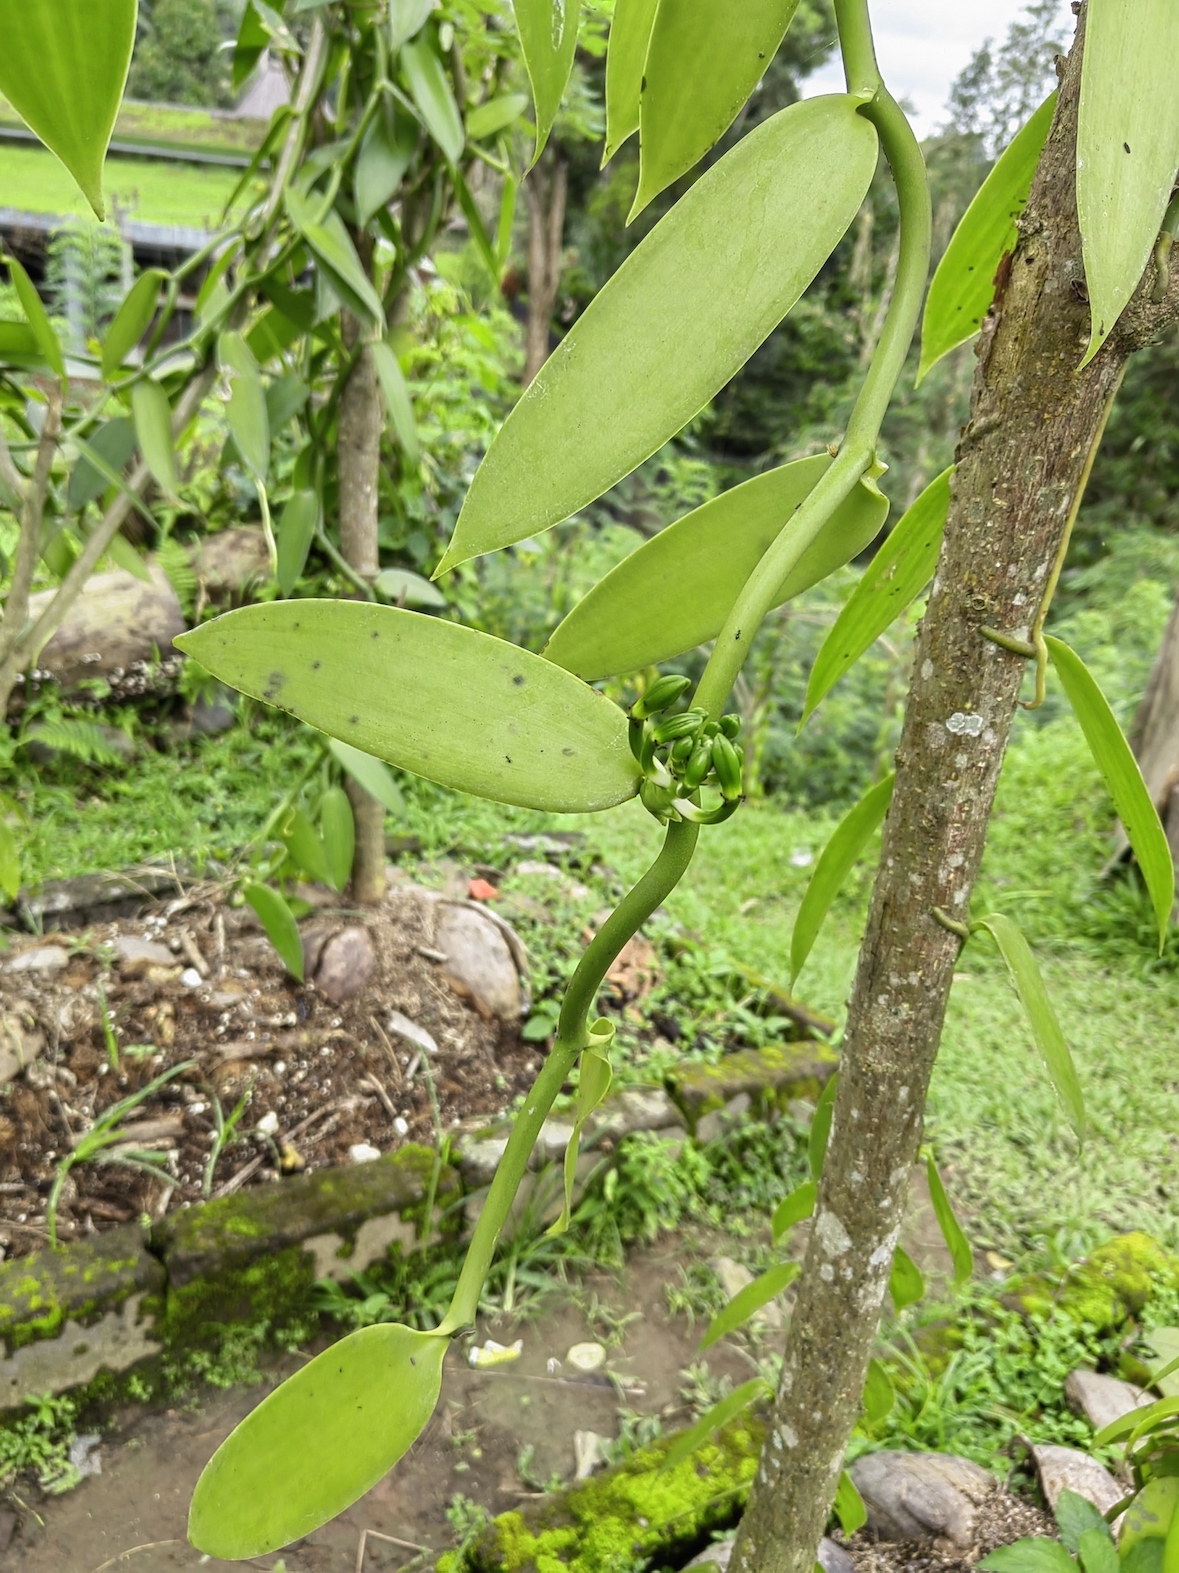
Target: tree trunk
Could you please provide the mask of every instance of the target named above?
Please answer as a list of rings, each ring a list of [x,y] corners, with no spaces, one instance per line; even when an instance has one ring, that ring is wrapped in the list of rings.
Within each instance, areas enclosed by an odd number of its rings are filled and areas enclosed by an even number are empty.
[[[378,512],[381,437],[383,426],[381,399],[371,350],[366,346],[362,347],[341,393],[337,450],[340,548],[344,558],[362,579],[371,583],[379,573]],[[368,904],[381,900],[385,886],[384,808],[350,778],[344,783],[353,809],[356,833],[351,892],[357,903]],[[344,342],[352,350],[360,335],[360,322],[346,309],[341,313]]]
[[[1083,372],[1076,371],[1090,333],[1075,205],[1075,136],[1081,60],[1079,43],[1067,62],[1054,124],[1037,173],[1012,265],[1001,271],[996,303],[982,333],[969,422],[963,433],[943,549],[917,644],[892,802],[846,1027],[832,1133],[767,1442],[735,1548],[732,1573],[811,1573],[860,1402],[923,1121],[925,1099],[961,940],[934,917],[938,908],[965,922],[1025,663],[979,633],[986,624],[1026,638],[1091,448],[1128,353],[1176,312],[1176,283],[1157,307],[1149,302],[1154,269],[1103,350]]]
[[[524,381],[528,386],[548,357],[550,326],[560,284],[563,254],[563,235],[567,193],[568,164],[555,148],[550,148],[531,172],[525,186],[529,216],[528,311]]]
[[[1177,869],[1179,865],[1179,600],[1177,596],[1148,684],[1131,729],[1130,741],[1152,799],[1158,807]],[[1119,827],[1120,853],[1129,845],[1123,830]]]

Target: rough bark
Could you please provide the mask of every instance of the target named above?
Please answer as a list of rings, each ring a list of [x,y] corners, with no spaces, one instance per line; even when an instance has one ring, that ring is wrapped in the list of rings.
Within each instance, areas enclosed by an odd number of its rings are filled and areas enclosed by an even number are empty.
[[[529,215],[528,285],[528,311],[524,381],[526,386],[531,383],[549,355],[550,326],[560,284],[563,255],[563,238],[567,193],[568,167],[557,148],[550,148],[530,174],[525,186]]]
[[[1148,684],[1131,729],[1130,740],[1152,798],[1159,810],[1177,869],[1179,865],[1179,600],[1177,596]],[[1129,843],[1119,826],[1119,853],[1124,851]]]
[[[1065,66],[1058,109],[1009,268],[1001,269],[996,305],[982,333],[969,422],[963,432],[943,551],[917,644],[892,803],[846,1028],[832,1134],[768,1438],[735,1549],[732,1573],[810,1573],[855,1421],[890,1270],[960,940],[935,919],[935,908],[965,920],[1025,663],[980,635],[983,624],[1026,635],[1054,559],[1085,460],[1126,357],[1176,313],[1177,289],[1156,307],[1149,302],[1154,270],[1121,320],[1119,333],[1083,372],[1076,371],[1090,332],[1075,207],[1075,133],[1080,67],[1079,45]]]

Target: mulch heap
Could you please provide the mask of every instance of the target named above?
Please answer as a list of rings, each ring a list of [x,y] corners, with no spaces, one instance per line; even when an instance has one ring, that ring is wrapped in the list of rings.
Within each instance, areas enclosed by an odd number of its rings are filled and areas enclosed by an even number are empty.
[[[61,1161],[104,1112],[176,1066],[186,1067],[126,1114],[119,1144],[71,1169],[61,1195],[57,1229],[62,1242],[132,1220],[307,1170],[373,1158],[412,1141],[434,1143],[441,1130],[502,1112],[532,1082],[541,1050],[519,1038],[518,1023],[527,1006],[526,955],[509,925],[477,904],[404,881],[375,910],[351,911],[327,891],[306,891],[318,908],[301,923],[307,981],[301,985],[287,974],[249,907],[231,907],[218,887],[198,886],[137,916],[93,924],[82,932],[13,938],[0,966],[0,1250],[14,1257],[44,1246],[48,1196]],[[226,1120],[246,1093],[249,1105],[208,1174],[219,1109]],[[135,1163],[136,1152],[162,1153],[163,1177]]]

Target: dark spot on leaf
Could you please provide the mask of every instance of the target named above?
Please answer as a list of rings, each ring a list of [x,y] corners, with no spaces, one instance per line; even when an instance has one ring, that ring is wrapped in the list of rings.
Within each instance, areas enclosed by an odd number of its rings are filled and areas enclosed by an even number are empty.
[[[575,749],[571,746],[566,746],[562,751],[564,755],[570,757],[575,754]]]
[[[321,666],[321,662],[317,660],[312,663],[312,670],[314,671],[319,670]]]
[[[735,642],[740,641],[742,630],[738,629],[735,634]]]
[[[350,725],[357,725],[359,721],[359,717],[356,715],[350,716]]]
[[[646,76],[644,75],[641,80],[641,84],[640,91],[645,92],[647,84]]]
[[[380,637],[379,630],[374,629],[371,633],[371,638],[376,639]]]
[[[505,755],[506,762],[510,765],[512,762],[511,756]]]
[[[266,701],[273,701],[281,690],[285,683],[285,672],[275,671],[270,674],[263,696]]]
[[[416,1359],[410,1355],[410,1362],[411,1366],[416,1366]]]
[[[515,686],[523,686],[526,681],[525,675],[521,673],[515,675],[512,680]]]
[[[1128,143],[1124,142],[1123,144],[1124,150],[1126,154],[1130,154],[1131,150]]]

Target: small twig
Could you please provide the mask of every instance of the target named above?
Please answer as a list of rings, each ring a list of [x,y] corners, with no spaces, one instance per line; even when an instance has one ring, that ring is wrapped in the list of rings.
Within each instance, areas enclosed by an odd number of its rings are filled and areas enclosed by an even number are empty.
[[[398,1060],[394,1046],[382,1027],[376,1015],[370,1017],[370,1022],[380,1039],[386,1050],[392,1069],[398,1080],[399,1085],[404,1086],[406,1077]]]
[[[355,1573],[363,1573],[363,1569],[368,1539],[371,1538],[418,1552],[421,1555],[436,1555],[430,1547],[426,1546],[370,1529],[363,1529],[360,1533],[355,1569]]]
[[[215,919],[214,929],[215,933],[215,969],[219,975],[225,969],[227,947],[225,926],[223,913],[218,912]]]
[[[181,948],[186,958],[203,979],[207,979],[210,974],[210,967],[190,930],[184,928],[180,935]]]
[[[173,1537],[168,1539],[147,1543],[143,1543],[128,1549],[109,1559],[95,1569],[93,1573],[102,1573],[141,1551],[158,1548],[166,1545],[183,1543],[177,1538]]]
[[[359,1085],[366,1087],[375,1093],[383,1105],[391,1120],[397,1119],[397,1111],[388,1093],[379,1080],[373,1075],[359,1078]]]

